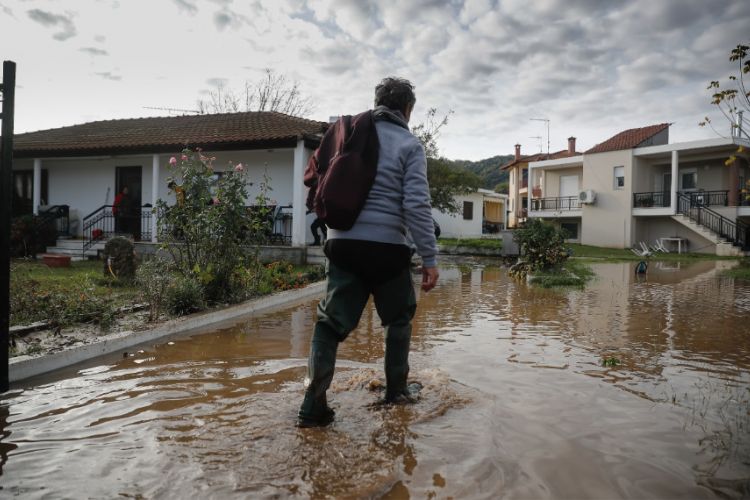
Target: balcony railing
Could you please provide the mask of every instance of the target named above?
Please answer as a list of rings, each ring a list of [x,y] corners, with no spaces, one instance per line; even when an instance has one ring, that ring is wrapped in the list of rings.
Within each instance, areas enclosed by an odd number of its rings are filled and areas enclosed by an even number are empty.
[[[581,210],[581,205],[580,200],[574,196],[568,197],[558,197],[536,198],[531,199],[531,203],[532,211],[566,211]]]
[[[700,191],[680,192],[679,196],[685,196],[692,206],[727,206],[729,191],[723,190],[717,190],[715,191]],[[633,207],[638,208],[669,207],[671,204],[671,191],[658,191],[656,192],[633,193]]]
[[[652,192],[633,193],[633,207],[638,208],[667,207],[671,205],[671,191],[658,191]]]

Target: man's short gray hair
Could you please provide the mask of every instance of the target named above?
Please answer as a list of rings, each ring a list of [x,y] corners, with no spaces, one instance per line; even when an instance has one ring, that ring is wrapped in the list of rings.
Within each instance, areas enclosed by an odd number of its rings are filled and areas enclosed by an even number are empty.
[[[416,98],[414,92],[414,86],[406,79],[395,77],[385,77],[375,88],[375,106],[383,106],[406,113],[406,110],[416,102]]]

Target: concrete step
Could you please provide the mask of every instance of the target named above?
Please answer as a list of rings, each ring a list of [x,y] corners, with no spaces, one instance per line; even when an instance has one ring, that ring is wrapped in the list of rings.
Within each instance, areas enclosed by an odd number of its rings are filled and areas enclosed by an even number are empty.
[[[717,256],[742,256],[748,253],[735,246],[730,242],[720,236],[704,226],[697,224],[688,217],[683,215],[676,215],[671,218],[716,245],[716,250],[715,252]]]
[[[311,264],[324,265],[326,258],[322,246],[307,246],[307,251],[306,260],[307,264]]]

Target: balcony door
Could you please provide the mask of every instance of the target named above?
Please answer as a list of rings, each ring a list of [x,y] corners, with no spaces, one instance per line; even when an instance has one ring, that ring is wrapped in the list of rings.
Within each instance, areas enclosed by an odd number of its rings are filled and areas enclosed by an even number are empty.
[[[579,183],[577,175],[567,175],[560,177],[560,190],[559,195],[561,198],[566,197],[578,197],[579,193]]]

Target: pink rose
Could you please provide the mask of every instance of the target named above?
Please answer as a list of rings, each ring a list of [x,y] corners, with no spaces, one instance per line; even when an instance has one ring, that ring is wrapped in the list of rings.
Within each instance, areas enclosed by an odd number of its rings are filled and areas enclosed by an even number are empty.
[[[175,157],[171,157],[169,161],[169,163],[171,166],[175,166],[177,163],[177,159]]]
[[[244,165],[243,167],[242,163],[238,163],[234,168],[235,171],[238,172],[242,172],[244,169]]]
[[[187,161],[188,159],[188,158],[184,153],[181,157],[182,162],[183,161]]]

